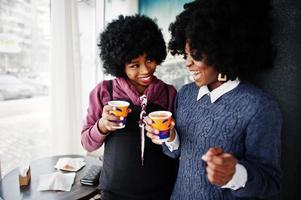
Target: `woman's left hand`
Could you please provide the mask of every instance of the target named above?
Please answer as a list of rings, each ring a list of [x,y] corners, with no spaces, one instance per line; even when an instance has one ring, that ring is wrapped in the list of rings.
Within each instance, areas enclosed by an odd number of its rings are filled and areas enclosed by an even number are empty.
[[[220,186],[222,186],[228,183],[232,178],[235,172],[235,167],[238,161],[237,160],[232,154],[226,153],[220,148],[216,147],[212,147],[202,156],[202,160],[203,160],[207,163],[207,167],[206,168],[208,180],[213,184]]]

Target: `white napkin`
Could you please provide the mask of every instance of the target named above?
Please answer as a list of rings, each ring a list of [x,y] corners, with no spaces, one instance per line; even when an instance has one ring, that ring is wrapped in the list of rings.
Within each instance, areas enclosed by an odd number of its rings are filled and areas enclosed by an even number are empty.
[[[39,182],[38,189],[39,191],[54,190],[66,191],[70,191],[75,178],[76,173],[66,173],[64,174],[60,172],[56,172],[54,173],[42,175],[39,176]]]
[[[57,169],[68,171],[75,172],[82,168],[82,167],[86,165],[83,158],[78,158],[62,157],[64,158],[59,158],[59,159],[54,167]]]

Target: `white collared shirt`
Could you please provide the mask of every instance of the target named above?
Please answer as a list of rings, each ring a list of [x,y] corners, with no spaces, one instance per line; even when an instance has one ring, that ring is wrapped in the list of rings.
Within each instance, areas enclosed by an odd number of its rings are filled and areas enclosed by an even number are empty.
[[[237,78],[236,80],[233,81],[229,80],[210,92],[207,85],[200,87],[197,98],[197,100],[199,100],[205,95],[209,95],[210,97],[211,103],[213,103],[222,96],[228,92],[232,90],[238,86],[240,82]]]
[[[197,97],[197,101],[201,99],[204,95],[209,95],[211,102],[212,103],[213,103],[226,93],[232,90],[238,86],[240,82],[239,79],[237,79],[233,81],[229,80],[210,92],[207,85],[200,87],[199,90]],[[236,164],[236,169],[235,173],[232,178],[226,185],[222,186],[222,188],[227,188],[231,189],[236,190],[242,187],[244,187],[247,181],[247,172],[246,168],[242,165],[240,164]],[[171,152],[176,150],[179,148],[180,142],[177,132],[175,130],[176,134],[175,139],[171,142],[166,142],[165,144]]]

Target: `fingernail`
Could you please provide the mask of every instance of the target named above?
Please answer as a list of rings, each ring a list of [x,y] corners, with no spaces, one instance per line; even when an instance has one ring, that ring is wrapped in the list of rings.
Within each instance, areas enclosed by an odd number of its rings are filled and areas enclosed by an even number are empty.
[[[120,117],[120,120],[124,120],[124,117]]]
[[[148,124],[152,124],[152,121],[149,119],[145,119],[146,123]]]
[[[155,140],[159,140],[160,139],[159,136],[153,134],[153,139]]]
[[[116,107],[111,108],[115,111],[116,109]]]

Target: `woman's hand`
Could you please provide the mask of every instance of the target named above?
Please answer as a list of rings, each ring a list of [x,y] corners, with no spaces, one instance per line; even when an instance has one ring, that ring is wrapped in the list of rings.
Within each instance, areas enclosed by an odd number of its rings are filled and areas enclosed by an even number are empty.
[[[158,135],[159,134],[159,130],[155,129],[151,126],[152,122],[152,121],[147,115],[144,119],[144,121],[146,124],[145,128],[147,132],[146,135],[151,139],[153,143],[160,145],[163,143],[160,139]],[[170,137],[169,142],[173,141],[175,138],[175,132],[174,128],[175,124],[174,121],[172,121],[170,129]]]
[[[100,130],[103,134],[107,134],[109,132],[117,130],[117,128],[113,128],[120,126],[119,121],[123,120],[123,117],[119,117],[115,116],[112,112],[112,111],[117,108],[114,107],[109,105],[105,105],[103,108],[102,117],[98,122],[98,126]],[[130,110],[129,111],[130,113]]]
[[[222,186],[228,183],[232,178],[235,172],[235,167],[237,163],[237,159],[231,154],[223,152],[222,148],[214,147],[210,149],[202,156],[202,160],[203,160],[207,163],[207,167],[206,168],[208,180],[213,184],[220,186]]]

